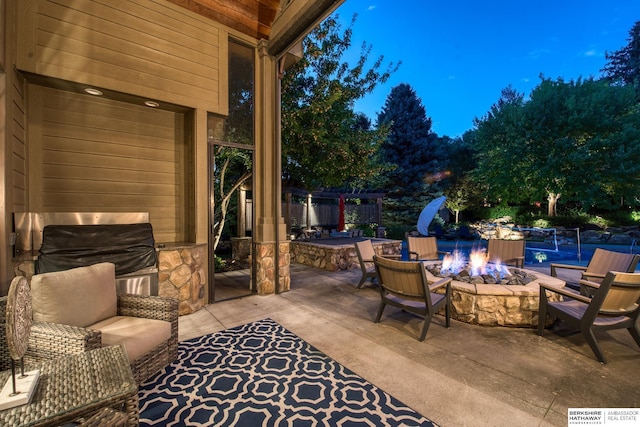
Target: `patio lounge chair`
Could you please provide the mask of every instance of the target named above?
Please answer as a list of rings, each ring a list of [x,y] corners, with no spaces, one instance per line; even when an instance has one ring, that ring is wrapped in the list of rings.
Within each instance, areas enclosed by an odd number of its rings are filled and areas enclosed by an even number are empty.
[[[489,262],[507,264],[516,266],[518,268],[523,268],[525,256],[525,240],[520,240],[488,239],[487,257]]]
[[[592,298],[587,296],[579,295],[569,290],[562,289],[541,283],[540,287],[538,335],[543,336],[546,317],[548,315],[559,318],[571,327],[580,330],[599,361],[606,364],[606,359],[595,337],[595,333],[600,331],[625,328],[630,332],[636,343],[640,346],[640,326],[638,320],[640,313],[640,274],[634,273],[608,272],[600,284],[581,279],[581,284],[594,289]],[[550,302],[547,298],[547,292],[554,292],[567,297],[564,301],[556,302]]]
[[[424,261],[436,260],[440,259],[440,255],[444,255],[448,252],[438,250],[436,237],[421,237],[409,236],[407,239],[409,254],[414,257],[415,260]]]
[[[608,271],[634,272],[638,263],[640,256],[636,254],[631,254],[612,251],[600,248],[597,248],[587,266],[582,266],[553,263],[550,266],[552,277],[557,277],[558,269],[565,269],[582,271],[581,279],[587,280],[593,282],[600,283]],[[568,282],[567,286],[576,290],[580,290],[583,295],[587,295],[589,290],[576,282],[572,283]]]
[[[367,239],[361,241],[355,242],[355,248],[359,263],[362,272],[362,276],[356,288],[360,289],[366,280],[369,279],[373,282],[376,277],[376,272],[373,263],[373,259],[376,254],[371,240]],[[384,257],[400,259],[401,255],[386,254]]]
[[[424,318],[422,330],[419,337],[420,342],[424,340],[433,317],[441,308],[445,308],[446,327],[450,327],[451,278],[443,278],[432,284],[428,282],[424,265],[418,261],[398,261],[375,256],[374,262],[379,280],[381,299],[375,322],[379,323],[386,305],[391,305]],[[434,293],[439,289],[443,289],[445,293]]]

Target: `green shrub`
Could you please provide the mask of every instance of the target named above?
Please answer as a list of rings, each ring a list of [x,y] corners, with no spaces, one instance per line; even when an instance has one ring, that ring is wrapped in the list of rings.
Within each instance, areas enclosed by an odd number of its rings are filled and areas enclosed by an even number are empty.
[[[471,209],[472,217],[478,220],[485,220],[490,221],[502,218],[508,217],[512,220],[516,220],[519,215],[520,208],[516,206],[500,205],[495,206],[487,207],[482,207]]]
[[[363,230],[363,236],[366,237],[375,237],[376,233],[377,225],[377,223],[369,223],[371,224],[367,224],[359,226],[356,228]]]
[[[532,227],[543,228],[551,228],[551,226],[550,221],[546,218],[539,218],[532,221]]]
[[[494,206],[489,209],[491,219],[497,219],[506,217],[510,217],[513,220],[518,217],[519,213],[519,207],[515,206],[500,205],[498,206]]]
[[[214,255],[214,267],[215,271],[220,271],[225,269],[227,264],[226,261],[217,255]]]
[[[620,210],[612,212],[601,215],[608,221],[609,226],[639,225],[640,221],[640,211],[624,210]]]
[[[386,228],[386,237],[389,239],[404,240],[406,233],[416,228],[404,225],[391,225]]]

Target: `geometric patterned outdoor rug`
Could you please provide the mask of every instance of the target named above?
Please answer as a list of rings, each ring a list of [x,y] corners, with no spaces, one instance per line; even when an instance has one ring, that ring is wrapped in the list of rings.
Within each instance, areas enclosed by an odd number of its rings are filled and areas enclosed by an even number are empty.
[[[433,423],[399,401],[325,355],[271,319],[266,319],[180,343],[178,360],[140,386],[140,426],[146,426],[371,426],[435,426]]]

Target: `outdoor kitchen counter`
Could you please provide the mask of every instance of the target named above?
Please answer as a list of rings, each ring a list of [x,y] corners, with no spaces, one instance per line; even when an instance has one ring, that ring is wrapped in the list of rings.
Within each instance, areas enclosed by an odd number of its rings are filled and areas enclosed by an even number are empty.
[[[201,309],[205,304],[205,292],[207,280],[207,243],[172,242],[155,244],[158,257],[158,295],[179,299],[179,315],[191,314]],[[35,273],[35,267],[39,253],[35,251],[26,251],[16,255],[12,260],[14,275],[24,276],[29,280]],[[0,295],[6,295],[8,284],[4,286],[0,283]]]

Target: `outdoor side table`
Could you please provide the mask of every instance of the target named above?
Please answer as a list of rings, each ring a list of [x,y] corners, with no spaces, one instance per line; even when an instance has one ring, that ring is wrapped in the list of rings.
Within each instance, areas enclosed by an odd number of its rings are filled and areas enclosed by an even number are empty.
[[[68,356],[30,366],[40,370],[40,377],[32,401],[28,404],[0,411],[0,426],[57,426],[81,418],[88,418],[103,408],[110,407],[127,414],[128,426],[137,426],[139,420],[138,397],[138,388],[133,376],[126,354],[122,346],[112,346]],[[0,384],[4,384],[10,377],[10,371],[0,372]]]

